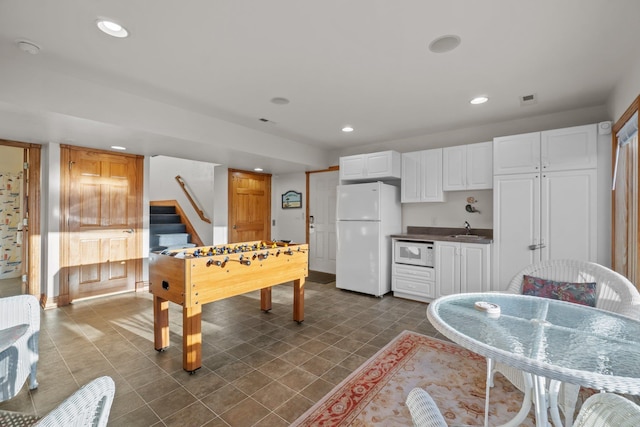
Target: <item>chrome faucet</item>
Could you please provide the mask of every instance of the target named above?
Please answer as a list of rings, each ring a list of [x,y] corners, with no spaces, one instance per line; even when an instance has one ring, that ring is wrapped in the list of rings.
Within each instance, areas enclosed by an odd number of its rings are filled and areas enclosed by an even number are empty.
[[[467,235],[471,234],[471,227],[469,223],[467,222],[469,221],[465,221],[464,224],[465,230],[466,228],[466,233]]]

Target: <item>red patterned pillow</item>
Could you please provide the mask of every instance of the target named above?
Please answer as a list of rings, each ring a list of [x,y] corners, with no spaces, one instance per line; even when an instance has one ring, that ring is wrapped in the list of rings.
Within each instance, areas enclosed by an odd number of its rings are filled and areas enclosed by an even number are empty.
[[[596,299],[596,283],[579,283],[561,282],[524,275],[523,279],[522,294],[529,295],[565,301],[595,307]]]

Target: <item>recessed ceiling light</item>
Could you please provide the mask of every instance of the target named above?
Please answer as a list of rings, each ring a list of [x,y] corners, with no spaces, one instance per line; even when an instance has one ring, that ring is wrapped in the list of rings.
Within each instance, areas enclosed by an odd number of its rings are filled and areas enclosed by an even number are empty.
[[[460,36],[455,35],[446,35],[437,38],[432,41],[429,45],[429,51],[436,53],[445,53],[453,50],[459,46],[461,42]]]
[[[487,102],[489,99],[488,97],[484,96],[479,96],[470,100],[470,103],[474,105],[482,104]]]
[[[119,146],[113,145],[115,146],[111,146],[111,149],[123,151],[127,149],[125,148],[127,147]]]
[[[257,167],[253,169],[254,171],[258,172],[262,172],[263,170],[263,168]]]
[[[123,38],[127,37],[129,33],[124,27],[117,23],[110,20],[104,19],[97,19],[96,24],[100,30],[109,35],[115,37],[119,38]]]
[[[346,126],[342,128],[342,131],[346,133],[354,131],[354,128],[351,126]]]
[[[17,45],[21,51],[34,55],[38,54],[41,48],[33,42],[25,40],[17,40]]]
[[[290,102],[287,98],[281,97],[275,97],[270,100],[273,104],[280,105],[285,105],[289,103]]]

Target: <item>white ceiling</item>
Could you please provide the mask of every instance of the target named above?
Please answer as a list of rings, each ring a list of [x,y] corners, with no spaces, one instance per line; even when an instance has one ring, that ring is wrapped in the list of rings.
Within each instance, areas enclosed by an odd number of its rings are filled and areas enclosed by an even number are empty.
[[[580,108],[604,105],[617,80],[640,55],[637,33],[640,1],[634,0],[324,0],[320,1],[298,0],[109,0],[0,0],[0,138],[39,142],[50,141],[103,148],[119,144],[138,154],[159,154],[211,161],[245,169],[260,162],[271,173],[327,167],[325,153],[339,149]],[[130,38],[114,39],[99,32],[94,24],[98,17],[111,18],[129,28]],[[455,51],[439,54],[428,51],[428,44],[439,36],[457,34],[462,42]],[[16,40],[27,39],[41,46],[39,55],[30,55],[17,49]],[[482,106],[469,105],[469,99],[483,93],[491,100]],[[520,106],[520,96],[537,95],[537,105]],[[275,96],[290,99],[289,105],[275,105],[269,101]],[[339,130],[347,123],[356,129],[348,135]]]

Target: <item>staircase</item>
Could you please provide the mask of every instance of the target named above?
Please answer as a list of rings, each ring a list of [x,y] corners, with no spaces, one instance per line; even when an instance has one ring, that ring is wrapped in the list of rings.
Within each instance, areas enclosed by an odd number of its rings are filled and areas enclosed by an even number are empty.
[[[182,217],[176,210],[176,206],[168,206],[150,205],[150,241],[149,243],[150,251],[161,251],[168,248],[173,249],[192,247],[197,246],[192,242],[192,236],[187,230],[187,225],[182,222]]]

